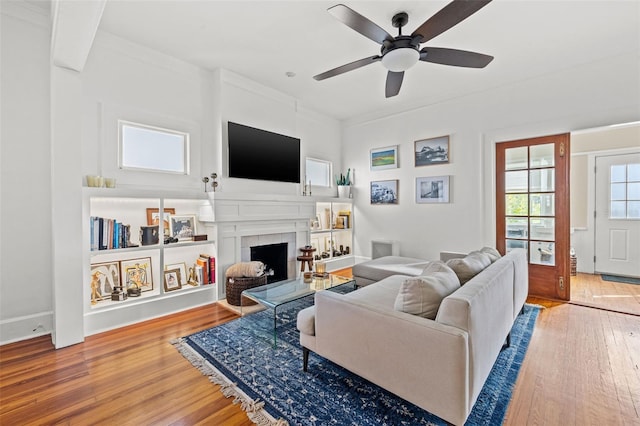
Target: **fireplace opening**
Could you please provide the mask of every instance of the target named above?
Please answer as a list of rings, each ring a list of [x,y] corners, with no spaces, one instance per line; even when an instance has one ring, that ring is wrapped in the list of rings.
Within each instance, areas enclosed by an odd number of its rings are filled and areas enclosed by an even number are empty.
[[[272,270],[274,273],[269,272],[267,279],[268,284],[269,283],[280,281],[288,279],[288,255],[288,243],[279,243],[275,244],[272,244],[250,247],[250,261],[262,261],[265,265],[265,270],[268,271]]]

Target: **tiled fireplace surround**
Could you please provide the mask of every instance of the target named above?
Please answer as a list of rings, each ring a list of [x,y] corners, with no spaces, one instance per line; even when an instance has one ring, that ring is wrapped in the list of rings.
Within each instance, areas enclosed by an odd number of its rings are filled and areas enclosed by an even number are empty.
[[[287,262],[289,280],[298,276],[299,270],[296,259],[299,249],[309,243],[309,229],[310,219],[315,217],[315,200],[309,197],[268,194],[240,194],[217,192],[209,194],[211,209],[207,208],[200,212],[200,220],[207,222],[215,228],[217,251],[217,283],[225,283],[225,270],[234,263],[250,260],[250,247],[284,242],[288,243]],[[225,299],[225,285],[218,285],[218,299]]]

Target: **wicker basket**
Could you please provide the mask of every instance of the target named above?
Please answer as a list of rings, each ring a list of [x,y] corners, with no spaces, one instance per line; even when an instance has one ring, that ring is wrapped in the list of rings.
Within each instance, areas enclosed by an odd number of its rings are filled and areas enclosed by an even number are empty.
[[[267,284],[267,276],[264,275],[259,277],[227,277],[226,282],[226,300],[230,305],[241,306],[241,295],[242,291],[252,288]],[[247,298],[243,305],[254,305],[257,303]]]

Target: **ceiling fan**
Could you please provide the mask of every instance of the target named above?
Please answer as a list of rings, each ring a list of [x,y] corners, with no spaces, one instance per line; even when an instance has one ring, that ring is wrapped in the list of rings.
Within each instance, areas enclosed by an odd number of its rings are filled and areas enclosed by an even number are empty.
[[[398,28],[398,36],[394,37],[376,24],[343,4],[339,4],[328,9],[333,16],[354,30],[381,45],[381,54],[364,58],[338,67],[314,76],[318,81],[333,77],[379,61],[388,69],[385,92],[387,98],[395,96],[399,93],[402,83],[405,71],[420,61],[470,68],[484,68],[493,60],[492,56],[456,49],[433,47],[425,47],[420,50],[420,44],[428,41],[456,25],[488,4],[492,0],[454,0],[447,5],[417,28],[411,35],[402,35],[402,27],[408,23],[408,13],[401,12],[394,15],[392,19],[392,26]]]

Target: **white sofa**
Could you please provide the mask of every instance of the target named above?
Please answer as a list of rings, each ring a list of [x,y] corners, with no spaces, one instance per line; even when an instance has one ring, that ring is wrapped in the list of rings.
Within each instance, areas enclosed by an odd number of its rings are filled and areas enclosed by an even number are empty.
[[[528,266],[525,249],[517,249],[496,260],[448,296],[442,300],[434,320],[398,311],[394,307],[400,289],[409,276],[405,275],[393,275],[345,295],[327,291],[315,293],[315,306],[301,311],[298,316],[298,326],[303,353],[305,372],[310,351],[330,360],[453,424],[464,425],[499,353],[507,340],[514,321],[524,304],[528,290]]]

